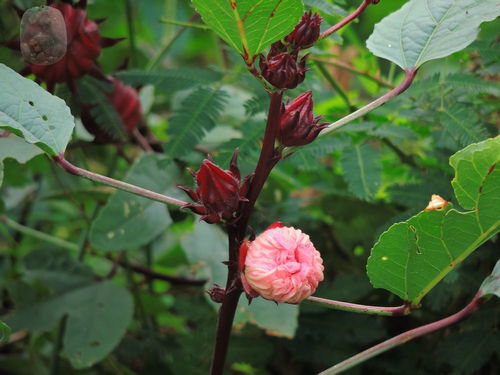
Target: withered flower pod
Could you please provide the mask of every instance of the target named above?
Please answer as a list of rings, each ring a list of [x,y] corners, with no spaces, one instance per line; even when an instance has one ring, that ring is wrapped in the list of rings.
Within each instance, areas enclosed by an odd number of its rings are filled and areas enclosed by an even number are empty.
[[[275,55],[269,54],[267,58],[260,54],[260,67],[262,76],[271,84],[276,87],[282,89],[293,89],[305,80],[305,74],[308,69],[305,67],[307,56],[304,56],[298,63],[296,57],[289,53],[279,53]]]
[[[241,185],[240,173],[237,164],[237,152],[235,152],[231,161],[229,170],[223,170],[212,161],[207,159],[203,161],[198,172],[191,171],[196,181],[197,186],[196,190],[191,189],[183,186],[177,186],[187,193],[198,205],[190,203],[183,206],[183,208],[188,208],[195,213],[202,215],[201,219],[209,223],[215,223],[223,220],[230,222],[234,219],[239,206],[240,202],[248,200],[245,198],[251,179],[251,175],[247,176]]]
[[[278,139],[282,145],[288,147],[305,145],[310,143],[317,137],[321,130],[325,128],[327,123],[320,122],[321,116],[313,117],[313,110],[312,91],[307,91],[282,107],[282,111],[279,128]]]
[[[305,49],[311,47],[318,39],[320,35],[320,26],[323,18],[316,13],[312,14],[312,12],[308,10],[303,16],[300,21],[295,27],[291,33],[285,37],[285,41],[290,44],[293,48],[298,49]]]

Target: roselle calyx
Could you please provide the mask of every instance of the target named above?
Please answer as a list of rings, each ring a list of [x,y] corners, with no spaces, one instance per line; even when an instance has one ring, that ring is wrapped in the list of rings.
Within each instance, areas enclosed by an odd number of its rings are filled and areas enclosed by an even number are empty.
[[[308,10],[302,17],[299,23],[295,27],[291,33],[285,37],[285,41],[289,44],[295,49],[303,49],[310,48],[318,39],[320,35],[320,26],[323,18],[316,13],[312,14],[312,12]]]
[[[307,55],[303,57],[297,62],[297,56],[287,52],[274,54],[275,51],[272,48],[266,59],[263,55],[260,55],[260,60],[259,64],[262,76],[272,85],[280,89],[293,89],[305,80],[305,74],[308,69],[305,66],[307,58]]]
[[[326,126],[327,123],[320,122],[321,116],[314,117],[313,110],[312,91],[307,91],[296,98],[292,101],[282,106],[282,110],[279,127],[278,138],[279,142],[284,146],[288,147],[305,145],[311,143]]]
[[[227,222],[231,222],[235,220],[240,202],[248,200],[245,198],[251,179],[251,175],[247,176],[241,185],[240,173],[237,164],[237,152],[235,152],[231,161],[229,170],[223,170],[212,161],[208,159],[203,160],[199,170],[197,172],[191,171],[196,181],[197,186],[196,190],[181,186],[177,186],[187,193],[196,204],[188,203],[182,207],[187,208],[197,214],[202,215],[200,219],[210,223],[215,223],[223,220]]]

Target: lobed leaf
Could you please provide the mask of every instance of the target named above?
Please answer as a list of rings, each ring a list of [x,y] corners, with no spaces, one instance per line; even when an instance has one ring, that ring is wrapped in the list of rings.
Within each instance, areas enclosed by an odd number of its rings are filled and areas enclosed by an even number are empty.
[[[271,44],[289,34],[298,22],[304,11],[302,0],[192,0],[196,10],[201,16],[204,22],[217,34],[240,53],[247,62],[251,62],[252,58]]]
[[[29,143],[34,144],[51,156],[64,152],[69,141],[74,127],[74,119],[69,109],[63,100],[50,94],[34,82],[23,77],[5,65],[0,63],[0,129],[5,129],[23,138]]]
[[[384,288],[396,294],[403,299],[417,305],[427,293],[453,269],[483,243],[495,235],[500,230],[500,169],[496,167],[500,157],[500,136],[468,147],[458,152],[450,158],[450,163],[455,171],[455,177],[452,183],[458,202],[469,211],[463,212],[454,209],[450,203],[442,209],[421,212],[408,220],[393,225],[383,234],[373,248],[367,264],[368,275],[374,287]]]
[[[479,26],[482,22],[494,20],[500,13],[500,7],[497,0],[410,0],[404,4],[402,8],[386,17],[376,25],[374,31],[367,41],[367,46],[371,52],[380,57],[387,59],[408,70],[419,67],[425,62],[447,56],[466,47],[474,41],[479,31]]]

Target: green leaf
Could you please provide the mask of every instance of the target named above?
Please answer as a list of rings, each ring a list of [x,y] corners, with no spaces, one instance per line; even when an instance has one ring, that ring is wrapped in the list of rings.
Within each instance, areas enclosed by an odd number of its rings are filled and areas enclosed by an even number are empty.
[[[10,327],[6,324],[4,322],[0,321],[0,344],[7,342],[9,338],[11,331]]]
[[[450,158],[450,164],[455,170],[455,177],[452,183],[458,201],[467,212],[462,212],[452,208],[450,202],[445,208],[421,212],[407,221],[394,224],[383,234],[373,248],[367,266],[368,275],[374,287],[384,288],[396,294],[403,299],[418,304],[425,295],[454,268],[483,243],[498,233],[500,225],[500,168],[495,167],[500,159],[500,136],[477,144],[473,144],[458,152]]]
[[[494,20],[499,14],[498,0],[410,0],[404,4],[402,8],[388,16],[375,26],[374,31],[367,41],[367,46],[371,52],[380,57],[385,58],[395,63],[404,69],[410,69],[418,67],[428,61],[444,57],[461,50],[473,42],[479,31],[479,26],[482,22]]]
[[[146,244],[150,242],[167,228],[172,222],[170,215],[165,204],[141,197],[122,191],[117,191],[112,196],[91,225],[90,240],[95,248],[108,251],[130,250]],[[132,166],[124,181],[161,193],[166,193],[174,187],[173,181],[176,172],[173,165],[167,168],[163,167],[166,157],[154,154],[145,154]]]
[[[381,183],[381,161],[380,152],[368,143],[360,145],[353,145],[345,149],[342,154],[341,165],[344,172],[344,177],[348,183],[349,191],[359,198],[365,200],[370,200],[376,193]]]
[[[204,22],[217,34],[240,53],[247,62],[251,62],[252,58],[271,44],[289,34],[298,22],[304,11],[302,0],[192,0],[197,12],[201,15]]]
[[[20,163],[25,163],[34,157],[42,153],[40,149],[33,145],[26,142],[21,138],[11,134],[12,135],[0,137],[0,186],[2,185],[3,177],[3,160],[10,158],[14,159]]]
[[[172,136],[172,140],[167,145],[168,154],[172,156],[179,157],[186,154],[196,146],[207,132],[215,127],[217,120],[223,109],[226,98],[225,92],[218,89],[199,88],[191,93],[182,103],[180,107],[175,113],[170,120],[169,132]]]
[[[483,282],[480,287],[480,291],[482,296],[497,295],[495,296],[500,297],[500,259],[496,264],[491,274]]]
[[[486,138],[488,134],[487,130],[476,114],[471,108],[463,104],[457,102],[449,107],[443,109],[440,116],[440,121],[443,126],[447,136],[449,136],[455,140],[460,146],[464,147],[474,142],[478,142]]]
[[[159,89],[166,91],[178,91],[197,86],[210,84],[220,80],[223,76],[218,73],[200,69],[186,68],[180,68],[178,69],[166,69],[159,71],[145,71],[137,69],[119,72],[116,73],[116,77],[123,81],[125,84],[134,86],[143,85],[153,85]]]
[[[29,143],[34,144],[50,155],[54,156],[65,151],[74,127],[74,119],[64,101],[44,90],[34,82],[23,77],[3,64],[0,64],[0,129],[6,129],[23,138]]]
[[[133,300],[128,291],[124,288],[111,282],[97,283],[54,296],[49,299],[14,312],[7,320],[13,330],[30,329],[44,332],[53,328],[62,317],[67,315],[66,327],[63,340],[63,349],[65,354],[75,368],[84,368],[89,367],[106,357],[117,345],[124,335],[132,318],[133,310]]]
[[[344,17],[348,15],[348,12],[342,8],[338,6],[324,0],[304,0],[304,4],[310,7],[315,8],[329,15],[339,16]]]
[[[26,269],[25,273],[28,278],[44,282],[50,289],[57,293],[61,293],[90,284],[94,283],[95,279],[91,269],[87,266],[73,258],[67,251],[58,249],[59,250],[36,250],[29,253],[23,260]]]
[[[226,234],[217,227],[213,225],[209,225],[203,222],[196,222],[194,232],[184,236],[181,241],[183,247],[189,261],[198,271],[197,277],[208,278],[207,286],[211,288],[214,284],[225,285],[227,274],[227,267],[220,262],[227,260],[228,255]],[[274,302],[266,300],[262,298],[255,298],[249,306],[245,301],[241,300],[237,312],[235,320],[235,324],[244,324],[249,322],[267,330],[269,334],[277,336],[292,337],[297,327],[298,309],[297,305],[280,304],[276,305]],[[213,304],[214,308],[218,309],[218,305]]]
[[[107,94],[111,92],[115,89],[113,85],[103,82],[92,77],[84,77],[83,79],[79,80],[77,84],[78,90],[82,103],[90,108],[90,113],[97,126],[113,139],[118,140],[123,140],[125,137],[125,131],[126,127],[120,115]]]

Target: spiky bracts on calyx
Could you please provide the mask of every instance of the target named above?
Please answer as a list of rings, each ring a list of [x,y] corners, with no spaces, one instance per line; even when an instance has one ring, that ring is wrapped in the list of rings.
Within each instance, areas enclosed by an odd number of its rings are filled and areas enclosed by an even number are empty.
[[[188,203],[182,207],[187,208],[197,214],[202,215],[200,219],[210,223],[215,223],[222,220],[226,222],[232,222],[237,219],[237,214],[240,203],[248,201],[246,197],[251,181],[253,174],[246,176],[241,184],[240,170],[237,166],[237,150],[230,161],[230,170],[223,170],[211,160],[205,158],[197,172],[189,170],[195,179],[197,187],[196,190],[182,186],[177,187],[186,192],[193,201],[198,204]]]

